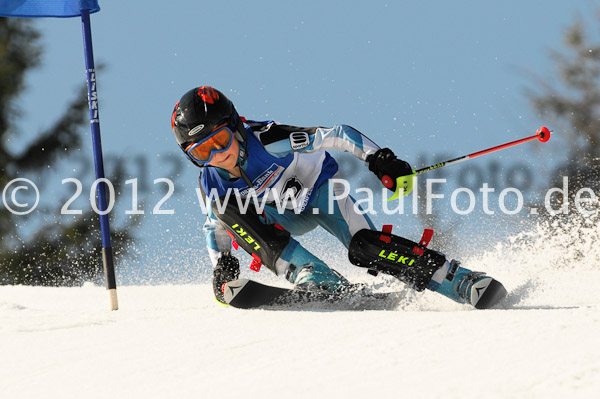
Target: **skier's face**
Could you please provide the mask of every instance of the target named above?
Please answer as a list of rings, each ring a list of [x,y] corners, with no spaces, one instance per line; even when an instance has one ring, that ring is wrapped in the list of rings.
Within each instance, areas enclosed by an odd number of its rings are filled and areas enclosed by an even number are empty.
[[[221,168],[227,170],[233,170],[236,165],[238,159],[239,153],[239,144],[236,138],[233,136],[232,141],[230,148],[226,151],[214,154],[209,164],[212,166]]]

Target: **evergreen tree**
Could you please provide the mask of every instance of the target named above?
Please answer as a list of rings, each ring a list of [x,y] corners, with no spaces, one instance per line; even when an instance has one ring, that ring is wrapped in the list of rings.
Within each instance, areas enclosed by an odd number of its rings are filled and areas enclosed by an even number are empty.
[[[90,210],[72,220],[68,225],[59,216],[62,204],[57,203],[52,210],[38,210],[26,216],[14,214],[4,207],[0,207],[0,284],[77,285],[94,278],[102,271],[100,230],[98,216]],[[0,18],[0,185],[2,189],[14,178],[37,176],[40,181],[48,172],[48,165],[54,166],[74,155],[81,145],[80,133],[88,128],[88,117],[87,92],[84,85],[51,127],[37,135],[36,141],[19,154],[9,149],[9,137],[19,137],[18,118],[23,116],[16,101],[25,88],[24,80],[27,73],[40,64],[41,49],[38,44],[39,34],[28,19]],[[113,230],[112,236],[114,251],[117,257],[121,251],[132,239],[128,232],[133,222],[119,230]],[[20,228],[24,220],[36,226],[35,233],[26,238]],[[122,174],[122,167],[116,166],[116,175],[111,180],[118,183]],[[120,185],[115,184],[116,191]]]
[[[600,44],[594,42],[586,32],[582,21],[577,21],[564,34],[564,49],[552,52],[552,59],[556,64],[558,75],[558,81],[552,82],[545,81],[539,82],[538,86],[544,87],[541,91],[528,90],[528,94],[534,106],[544,117],[551,119],[557,133],[556,139],[563,140],[568,161],[557,167],[553,174],[552,186],[562,187],[563,176],[569,177],[569,197],[573,198],[576,192],[582,188],[587,187],[597,193],[600,187]]]

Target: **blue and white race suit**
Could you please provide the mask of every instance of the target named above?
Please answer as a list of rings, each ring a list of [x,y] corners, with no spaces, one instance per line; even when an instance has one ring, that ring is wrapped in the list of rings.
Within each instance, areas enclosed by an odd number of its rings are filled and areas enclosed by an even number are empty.
[[[227,191],[237,189],[242,198],[253,195],[249,189],[253,188],[257,200],[267,203],[264,209],[267,223],[278,223],[293,235],[302,235],[321,225],[347,247],[354,233],[364,228],[375,229],[368,216],[356,212],[353,199],[348,196],[335,200],[333,212],[328,209],[330,191],[340,196],[344,189],[344,185],[330,181],[336,176],[338,165],[328,150],[349,152],[362,161],[380,148],[376,144],[352,127],[345,125],[337,125],[331,128],[317,127],[302,128],[279,124],[273,121],[246,121],[247,141],[240,144],[241,152],[245,152],[246,158],[241,167],[254,187],[250,187],[244,179],[232,177],[226,170],[212,167],[205,168],[200,177],[200,183],[203,194],[210,201],[226,195]],[[208,203],[208,216],[203,228],[206,234],[208,250],[214,267],[223,253],[231,251],[231,238],[213,213]],[[292,239],[275,265],[276,273],[280,275],[285,274],[295,251],[295,263],[299,262],[297,241]],[[295,197],[295,201],[281,201],[291,191]]]

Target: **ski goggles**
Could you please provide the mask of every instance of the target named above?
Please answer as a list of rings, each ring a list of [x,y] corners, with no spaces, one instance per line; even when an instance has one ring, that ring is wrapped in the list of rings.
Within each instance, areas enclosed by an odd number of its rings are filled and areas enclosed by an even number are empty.
[[[210,135],[199,141],[191,144],[185,149],[185,153],[193,160],[203,164],[208,164],[215,154],[227,151],[230,148],[234,134],[226,122],[225,124],[219,126],[213,130]]]

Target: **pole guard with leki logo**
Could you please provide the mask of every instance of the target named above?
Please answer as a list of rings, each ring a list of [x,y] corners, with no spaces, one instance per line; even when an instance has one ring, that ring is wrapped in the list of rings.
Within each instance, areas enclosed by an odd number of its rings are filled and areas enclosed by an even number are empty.
[[[349,246],[349,261],[356,266],[367,268],[371,274],[382,272],[396,277],[417,291],[423,291],[428,285],[436,271],[445,264],[446,259],[443,254],[426,248],[428,243],[434,231],[427,229],[420,243],[419,243],[391,234],[391,225],[386,225],[382,231],[363,229],[357,232],[353,237]]]
[[[227,231],[233,242],[234,250],[241,246],[253,259],[251,269],[255,271],[259,271],[262,264],[266,265],[269,269],[275,272],[275,263],[290,240],[290,233],[277,224],[268,224],[262,223],[254,207],[249,205],[245,213],[241,212],[236,201],[227,201],[224,213],[220,213],[215,200],[212,205],[212,209],[215,215]]]

